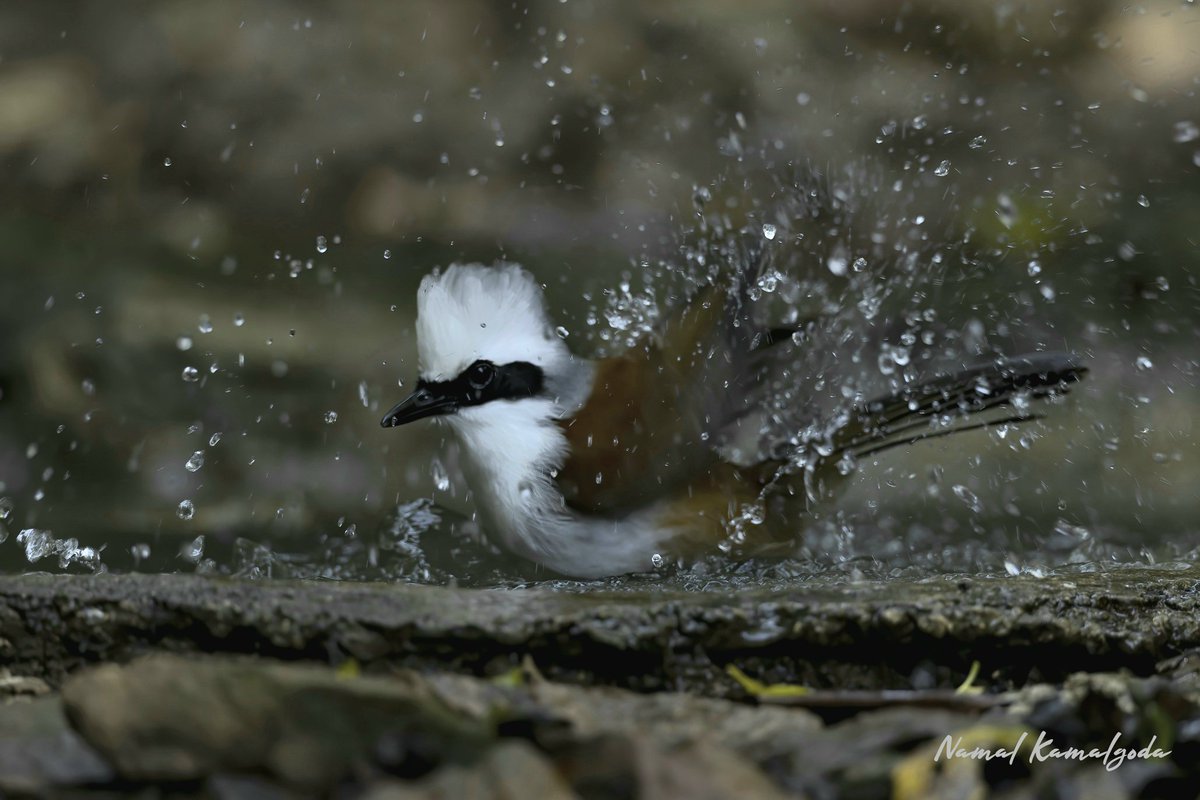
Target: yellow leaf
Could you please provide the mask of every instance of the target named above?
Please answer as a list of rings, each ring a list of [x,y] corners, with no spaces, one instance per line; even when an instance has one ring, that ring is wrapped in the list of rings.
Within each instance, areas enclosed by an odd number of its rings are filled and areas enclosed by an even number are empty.
[[[974,686],[973,684],[979,673],[980,669],[980,661],[974,660],[964,681],[956,688],[955,692],[959,694],[980,694],[984,691],[983,687]]]
[[[804,686],[784,684],[776,684],[768,685],[750,677],[737,667],[733,665],[727,665],[726,672],[735,680],[749,693],[757,697],[796,697],[808,694],[810,690]]]
[[[511,688],[520,687],[526,685],[526,674],[523,666],[518,666],[496,675],[491,678],[490,682],[494,685],[502,687]]]

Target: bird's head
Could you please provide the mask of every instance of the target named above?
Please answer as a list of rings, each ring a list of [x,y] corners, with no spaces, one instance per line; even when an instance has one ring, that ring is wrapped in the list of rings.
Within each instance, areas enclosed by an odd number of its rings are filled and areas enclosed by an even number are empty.
[[[429,417],[469,415],[491,403],[547,397],[547,385],[570,368],[571,356],[564,342],[555,333],[546,314],[542,288],[529,273],[516,264],[481,265],[452,265],[442,273],[434,272],[423,279],[418,290],[416,329],[419,360],[419,381],[413,393],[383,416],[382,426],[392,427]]]

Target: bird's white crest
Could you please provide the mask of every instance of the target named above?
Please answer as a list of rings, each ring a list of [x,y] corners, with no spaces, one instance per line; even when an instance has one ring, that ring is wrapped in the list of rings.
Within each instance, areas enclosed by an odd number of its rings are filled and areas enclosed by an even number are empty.
[[[453,264],[443,272],[430,274],[422,280],[418,294],[417,336],[421,376],[428,380],[450,380],[476,360],[485,359],[499,365],[521,361],[552,369],[557,363],[571,357],[564,342],[555,335],[545,310],[542,288],[530,274],[516,264],[501,263],[491,267],[478,264]]]

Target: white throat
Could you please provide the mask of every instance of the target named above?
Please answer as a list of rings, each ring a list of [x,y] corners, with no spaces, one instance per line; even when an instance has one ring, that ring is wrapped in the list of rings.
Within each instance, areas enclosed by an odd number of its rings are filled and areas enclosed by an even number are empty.
[[[562,416],[562,408],[551,399],[527,398],[519,400],[495,402],[461,410],[445,419],[463,444],[465,472],[485,531],[511,551],[564,574],[579,577],[593,577],[653,569],[653,558],[670,534],[653,524],[653,514],[643,513],[617,519],[592,518],[569,508],[553,479],[568,456],[568,440],[555,421]]]

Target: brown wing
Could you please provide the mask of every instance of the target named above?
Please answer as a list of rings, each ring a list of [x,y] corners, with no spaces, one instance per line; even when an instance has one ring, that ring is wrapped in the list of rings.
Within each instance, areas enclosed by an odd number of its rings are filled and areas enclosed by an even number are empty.
[[[744,413],[754,379],[750,348],[739,346],[742,333],[733,329],[724,291],[714,287],[699,294],[650,342],[626,355],[598,361],[589,400],[574,417],[560,422],[570,444],[570,457],[556,478],[570,506],[593,514],[616,514],[640,507],[668,493],[711,483],[709,472],[720,463],[713,446],[722,430]]]

